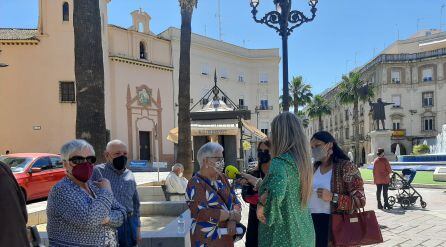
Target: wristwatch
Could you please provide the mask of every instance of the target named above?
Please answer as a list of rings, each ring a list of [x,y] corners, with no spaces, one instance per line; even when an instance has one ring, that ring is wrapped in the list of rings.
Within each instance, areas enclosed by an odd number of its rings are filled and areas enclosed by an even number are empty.
[[[338,199],[339,197],[337,193],[333,193],[332,202],[336,204],[337,202],[338,204]]]

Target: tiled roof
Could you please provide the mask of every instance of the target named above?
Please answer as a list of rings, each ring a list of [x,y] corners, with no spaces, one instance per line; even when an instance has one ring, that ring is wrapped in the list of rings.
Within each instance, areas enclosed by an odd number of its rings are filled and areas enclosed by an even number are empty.
[[[38,33],[37,29],[23,29],[5,28],[0,28],[0,40],[37,40],[36,35],[37,37]]]

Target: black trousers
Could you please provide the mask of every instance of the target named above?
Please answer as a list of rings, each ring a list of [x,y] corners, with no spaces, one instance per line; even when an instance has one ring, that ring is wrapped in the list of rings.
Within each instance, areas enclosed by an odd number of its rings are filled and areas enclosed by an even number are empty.
[[[256,206],[250,205],[249,212],[248,223],[245,246],[248,247],[257,247],[258,245],[258,229],[259,221],[258,221],[256,212],[257,208]]]
[[[311,214],[315,231],[316,237],[316,247],[326,247],[328,246],[330,231],[330,214]]]
[[[388,203],[388,192],[389,184],[379,184],[375,185],[377,186],[376,196],[379,203],[381,203],[381,190],[384,198],[384,204],[387,205]]]

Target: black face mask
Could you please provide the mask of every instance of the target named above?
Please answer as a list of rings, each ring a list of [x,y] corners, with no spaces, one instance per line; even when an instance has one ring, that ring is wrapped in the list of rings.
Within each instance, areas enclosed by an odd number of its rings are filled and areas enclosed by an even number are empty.
[[[267,163],[271,160],[271,156],[268,150],[263,150],[265,151],[258,151],[258,162],[261,164]]]
[[[118,170],[122,170],[126,168],[125,167],[127,162],[127,157],[123,155],[118,157],[117,157],[113,159],[113,163],[112,164],[114,168]]]

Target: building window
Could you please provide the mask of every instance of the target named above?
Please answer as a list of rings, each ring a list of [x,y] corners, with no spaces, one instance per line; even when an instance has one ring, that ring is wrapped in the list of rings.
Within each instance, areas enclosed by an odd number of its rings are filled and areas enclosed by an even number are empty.
[[[210,73],[210,69],[209,65],[205,64],[204,63],[201,67],[201,74],[204,75],[209,75]]]
[[[335,127],[338,123],[338,119],[336,114],[335,117]]]
[[[391,72],[391,79],[392,83],[399,84],[401,81],[401,71],[398,69],[392,69]]]
[[[140,52],[140,59],[147,59],[146,51],[146,47],[144,43],[144,42],[141,41],[140,43],[140,47],[139,50],[140,48],[139,54]]]
[[[432,107],[434,104],[433,92],[424,92],[422,95],[422,106],[425,107]]]
[[[268,108],[268,100],[260,100],[260,109],[263,110],[267,110]]]
[[[422,70],[422,77],[423,82],[429,82],[433,80],[433,68],[426,68]]]
[[[435,117],[426,117],[422,119],[423,125],[423,130],[426,131],[431,131],[435,130]]]
[[[259,79],[260,83],[268,83],[268,74],[266,73],[260,73],[260,77]]]
[[[239,106],[244,106],[244,99],[239,99]]]
[[[349,119],[349,111],[347,108],[345,111],[345,120],[348,121]]]
[[[59,84],[59,88],[60,102],[65,103],[71,103],[75,102],[75,83],[73,82],[60,82]]]
[[[395,120],[393,122],[393,130],[400,130],[401,128],[401,123],[399,121]]]
[[[245,81],[244,77],[244,73],[240,73],[238,77],[238,82],[244,82]]]
[[[392,99],[393,107],[401,107],[401,96],[399,95],[392,95]]]
[[[261,132],[268,136],[268,129],[261,129]]]
[[[68,23],[69,19],[69,4],[66,2],[64,2],[63,5],[62,10],[63,8],[63,21],[67,21]]]
[[[364,108],[362,105],[360,108],[360,116],[363,116],[364,114]]]
[[[349,139],[350,135],[349,130],[349,128],[346,128],[345,131],[345,139]]]
[[[220,78],[223,79],[228,79],[228,72],[226,68],[221,68],[220,71]]]

